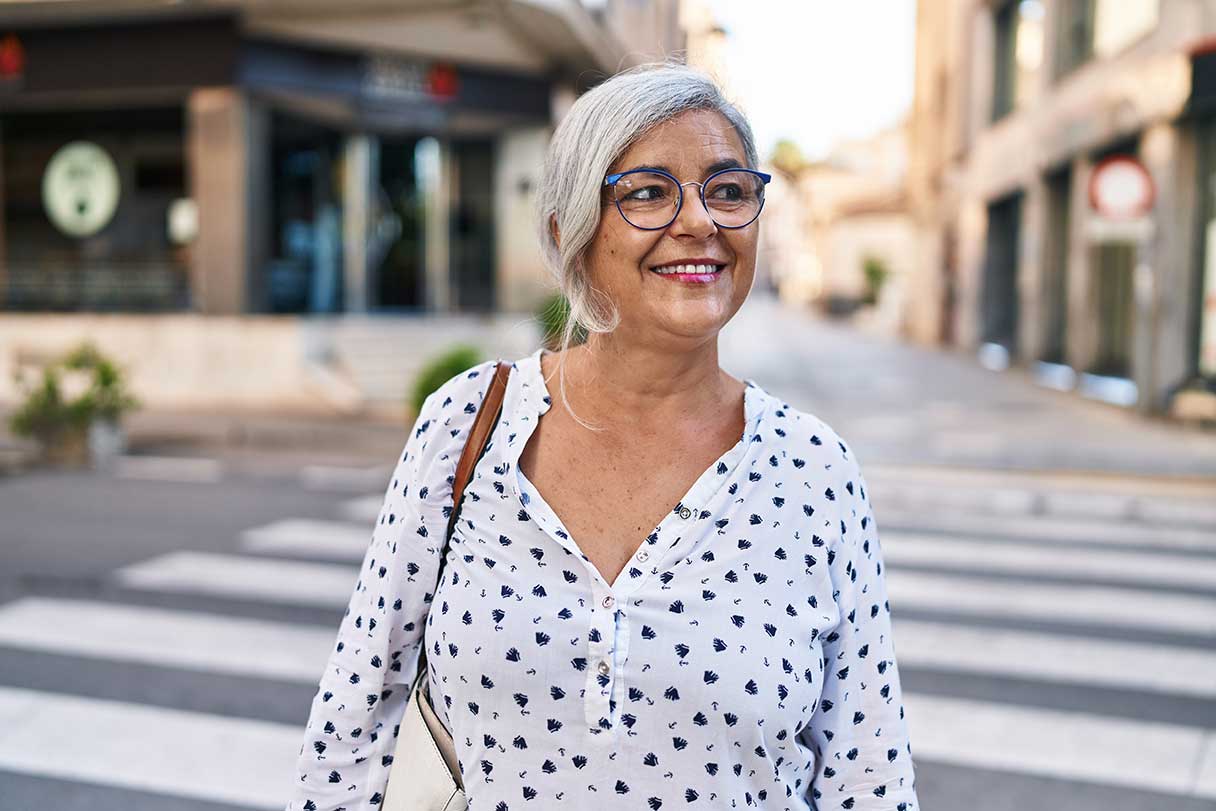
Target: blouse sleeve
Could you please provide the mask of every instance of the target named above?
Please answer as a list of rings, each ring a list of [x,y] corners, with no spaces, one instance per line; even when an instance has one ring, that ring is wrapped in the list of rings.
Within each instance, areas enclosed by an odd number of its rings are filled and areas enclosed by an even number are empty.
[[[398,729],[416,675],[426,616],[434,593],[451,502],[454,474],[468,432],[491,378],[492,360],[447,381],[426,399],[392,473],[350,601],[312,703],[286,811],[355,811],[379,806],[388,777]]]
[[[809,788],[812,807],[823,811],[917,811],[919,804],[915,793],[913,764],[895,652],[879,534],[859,464],[843,441],[838,442],[842,457],[836,464],[840,486],[835,495],[841,508],[839,546],[828,554],[828,567],[841,620],[823,639],[824,671],[820,702],[808,726],[799,732],[799,738],[816,753],[816,771]]]

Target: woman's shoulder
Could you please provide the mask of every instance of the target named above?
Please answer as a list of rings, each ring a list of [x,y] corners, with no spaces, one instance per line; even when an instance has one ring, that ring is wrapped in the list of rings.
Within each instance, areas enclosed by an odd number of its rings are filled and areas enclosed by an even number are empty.
[[[769,406],[765,412],[763,423],[767,430],[762,433],[762,439],[773,443],[795,459],[808,464],[813,457],[821,469],[849,469],[855,467],[857,463],[850,444],[828,421],[810,409],[794,407],[773,393],[763,390],[769,399]]]
[[[427,397],[419,413],[419,418],[458,420],[466,416],[475,415],[494,375],[498,359],[490,359],[474,365],[465,370],[454,375],[442,383]]]
[[[412,427],[407,444],[419,458],[415,461],[421,469],[430,470],[437,465],[441,468],[454,466],[461,453],[471,427],[492,381],[497,360],[492,359],[477,364],[448,378],[425,398]]]

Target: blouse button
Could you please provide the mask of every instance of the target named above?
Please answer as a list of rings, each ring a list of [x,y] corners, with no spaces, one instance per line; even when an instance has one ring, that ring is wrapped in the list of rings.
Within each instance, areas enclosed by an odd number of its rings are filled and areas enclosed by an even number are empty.
[[[603,608],[611,608],[614,602],[614,599],[612,595],[608,595],[603,598],[602,602]]]
[[[648,553],[645,549],[641,549],[638,554],[637,557],[639,561],[644,561],[648,559]]]
[[[601,675],[608,675],[610,671],[610,666],[608,662],[604,660],[601,660],[598,665],[598,670]]]
[[[680,517],[683,519],[688,519],[692,514],[690,509],[686,507],[682,507],[679,512]]]

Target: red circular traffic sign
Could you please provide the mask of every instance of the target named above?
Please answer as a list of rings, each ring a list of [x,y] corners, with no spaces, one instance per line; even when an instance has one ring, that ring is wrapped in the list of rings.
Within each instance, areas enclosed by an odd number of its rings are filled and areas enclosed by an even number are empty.
[[[1156,191],[1151,175],[1139,160],[1129,155],[1117,155],[1105,159],[1096,166],[1091,177],[1088,190],[1091,207],[1100,215],[1111,220],[1134,220],[1147,214],[1154,204]]]

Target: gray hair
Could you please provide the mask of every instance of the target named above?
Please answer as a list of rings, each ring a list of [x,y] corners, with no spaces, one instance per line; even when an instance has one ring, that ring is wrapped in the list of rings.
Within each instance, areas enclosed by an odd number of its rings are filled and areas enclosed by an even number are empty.
[[[681,64],[668,62],[647,64],[618,73],[579,97],[557,127],[547,151],[537,195],[539,238],[546,267],[570,306],[561,341],[562,353],[569,348],[579,327],[589,333],[611,333],[619,324],[621,314],[605,294],[591,285],[583,260],[600,221],[602,184],[611,166],[633,143],[652,128],[687,111],[708,110],[720,112],[735,129],[743,145],[748,168],[758,168],[759,161],[750,124],[709,75]],[[562,362],[560,378],[561,399],[577,422],[595,430],[576,416],[566,400],[564,366]],[[561,238],[559,246],[551,231],[550,220],[555,219]]]

